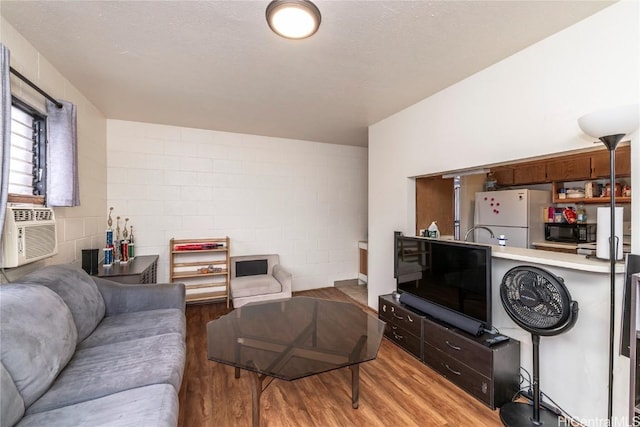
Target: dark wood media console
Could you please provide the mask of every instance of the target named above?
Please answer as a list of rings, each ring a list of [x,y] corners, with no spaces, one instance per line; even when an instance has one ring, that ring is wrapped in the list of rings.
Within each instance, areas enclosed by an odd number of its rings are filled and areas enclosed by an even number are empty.
[[[519,388],[520,342],[512,339],[491,347],[486,346],[483,342],[492,335],[484,334],[478,337],[445,325],[401,303],[390,295],[379,296],[379,318],[386,322],[385,336],[471,395],[475,397],[492,409],[495,409],[510,401]]]

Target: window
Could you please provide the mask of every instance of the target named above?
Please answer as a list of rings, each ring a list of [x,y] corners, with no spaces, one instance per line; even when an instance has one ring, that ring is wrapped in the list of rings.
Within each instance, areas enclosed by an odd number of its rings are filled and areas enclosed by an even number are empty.
[[[9,202],[44,204],[44,200],[46,181],[46,117],[18,99],[13,98],[11,112],[11,144],[9,182]]]

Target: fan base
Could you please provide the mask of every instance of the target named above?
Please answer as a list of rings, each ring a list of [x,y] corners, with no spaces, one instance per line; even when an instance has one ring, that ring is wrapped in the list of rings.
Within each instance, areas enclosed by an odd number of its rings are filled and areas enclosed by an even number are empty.
[[[527,403],[511,402],[504,405],[500,408],[500,418],[503,424],[508,427],[521,427],[542,426],[557,427],[559,424],[557,415],[543,408],[540,408],[540,413],[539,422],[533,422],[533,407]]]

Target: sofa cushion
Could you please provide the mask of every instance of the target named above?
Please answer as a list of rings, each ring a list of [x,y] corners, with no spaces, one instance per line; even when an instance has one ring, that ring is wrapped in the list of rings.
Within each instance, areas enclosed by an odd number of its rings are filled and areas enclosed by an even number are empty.
[[[253,276],[246,276],[233,279],[231,287],[232,298],[240,298],[250,296],[277,293],[282,291],[282,286],[272,275],[255,275]]]
[[[42,286],[15,283],[0,286],[0,329],[2,333],[0,352],[1,361],[21,395],[27,408],[50,387],[56,377],[72,357],[77,341],[77,331],[70,311],[62,299],[54,291]]]
[[[25,411],[24,402],[17,389],[13,380],[5,368],[3,364],[0,363],[0,427],[12,426],[21,418]]]
[[[185,343],[182,335],[174,333],[144,338],[78,350],[68,365],[60,374],[50,389],[25,412],[29,415],[98,398],[122,391],[154,384],[170,384],[178,391],[180,387],[185,361]]]
[[[69,265],[51,265],[38,270],[23,277],[19,282],[37,284],[45,286],[57,293],[64,301],[71,311],[78,333],[78,342],[84,340],[95,328],[104,316],[105,312],[105,306],[102,296],[92,278],[82,269]]]
[[[78,345],[78,349],[82,349],[153,336],[170,333],[178,333],[185,337],[186,331],[184,316],[183,312],[179,309],[160,309],[139,312],[127,313],[105,317],[92,334]]]
[[[177,392],[171,385],[159,384],[124,391],[100,398],[28,416],[23,419],[16,427],[67,426],[89,426],[96,427],[100,426],[123,427],[152,427],[177,426],[179,409]]]

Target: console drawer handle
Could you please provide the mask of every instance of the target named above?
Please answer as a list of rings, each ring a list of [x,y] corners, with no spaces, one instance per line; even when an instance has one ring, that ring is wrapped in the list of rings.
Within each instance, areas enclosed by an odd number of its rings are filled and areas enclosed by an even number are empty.
[[[461,347],[456,346],[452,344],[447,340],[445,341],[448,346],[453,349],[459,351],[461,350]]]
[[[461,374],[460,372],[456,371],[451,368],[450,368],[448,364],[445,364],[445,367],[451,372],[456,375],[460,376]]]
[[[414,320],[408,315],[407,314],[407,318],[409,322],[414,322]]]
[[[392,314],[396,319],[400,320],[404,320],[404,317],[403,316],[399,316],[394,312],[392,312]]]
[[[392,331],[393,334],[396,339],[404,339],[404,336],[399,334],[394,331]]]

